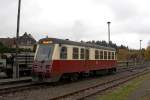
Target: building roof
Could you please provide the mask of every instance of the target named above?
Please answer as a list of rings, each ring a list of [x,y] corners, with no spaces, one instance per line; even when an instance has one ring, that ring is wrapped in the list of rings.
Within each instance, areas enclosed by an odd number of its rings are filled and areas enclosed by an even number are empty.
[[[25,32],[21,37],[20,35],[18,42],[19,40],[19,45],[31,45],[36,44],[36,41],[31,34],[27,34],[27,32]]]

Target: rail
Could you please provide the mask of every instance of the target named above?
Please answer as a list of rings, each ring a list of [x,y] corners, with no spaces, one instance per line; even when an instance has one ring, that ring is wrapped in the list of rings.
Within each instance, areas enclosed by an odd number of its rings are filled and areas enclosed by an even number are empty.
[[[126,75],[116,79],[109,80],[103,83],[99,83],[93,86],[90,86],[82,89],[82,88],[78,90],[73,91],[68,93],[65,93],[61,95],[59,95],[55,97],[52,97],[48,100],[84,100],[84,99],[97,93],[99,93],[103,91],[107,90],[122,84],[135,78],[149,73],[150,71],[146,69],[145,70],[141,70],[128,75]]]
[[[19,85],[15,86],[7,87],[7,90],[6,88],[4,89],[5,88],[0,89],[0,95],[12,93],[21,91],[30,90],[39,89],[44,88],[46,89],[51,87],[51,85],[48,85],[44,83],[38,83],[40,84],[35,84],[31,85],[33,84],[29,85],[31,84],[27,85],[29,84],[25,85],[27,84]],[[92,89],[92,87],[99,86],[99,84],[103,84],[108,83],[107,81],[108,81],[110,82],[109,83],[113,81],[114,81],[119,78],[120,79],[125,79],[121,77],[123,76],[121,75],[128,75],[129,73],[132,74],[131,76],[133,76],[133,74],[136,74],[137,73],[141,75],[140,72],[143,72],[148,71],[148,72],[149,74],[149,70],[147,70],[147,67],[146,70],[143,66],[142,69],[138,69],[134,71],[129,71],[129,72],[128,74],[124,74],[120,75],[118,72],[118,76],[117,74],[116,78],[110,78],[113,80],[107,79],[106,82],[105,81],[100,83],[98,83],[95,85],[89,86],[91,87],[83,88],[82,90],[77,90],[79,89],[75,90],[74,89],[74,93],[72,92],[68,92],[71,94],[65,93],[61,94],[58,96],[57,97],[53,96],[50,98],[48,99],[53,100],[54,100],[58,98],[63,98],[67,96],[67,97],[71,95],[78,92],[79,91],[79,92],[82,91],[81,92],[87,89],[88,90],[87,88]],[[66,96],[63,95],[66,94]],[[86,95],[89,96],[89,95],[90,94]],[[133,70],[135,69],[130,69]],[[93,94],[95,94],[94,92]]]

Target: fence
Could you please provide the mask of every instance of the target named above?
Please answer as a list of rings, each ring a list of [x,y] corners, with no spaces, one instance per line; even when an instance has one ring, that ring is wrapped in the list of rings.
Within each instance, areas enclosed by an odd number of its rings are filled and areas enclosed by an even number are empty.
[[[8,77],[12,77],[12,76],[15,71],[13,71],[16,66],[16,61],[17,63],[18,70],[17,68],[18,71],[16,72],[19,73],[19,76],[30,76],[31,74],[32,65],[34,58],[34,53],[21,53],[16,56],[18,57],[14,56],[11,56],[16,54],[11,54],[7,57],[4,59],[6,64],[7,65],[1,64],[1,66],[4,72],[6,72],[6,73]]]
[[[17,61],[19,66],[19,69],[21,70],[25,69],[23,70],[27,69],[31,69],[32,68],[32,64],[34,59],[34,54],[32,53],[26,53],[22,54],[19,54],[16,58]]]

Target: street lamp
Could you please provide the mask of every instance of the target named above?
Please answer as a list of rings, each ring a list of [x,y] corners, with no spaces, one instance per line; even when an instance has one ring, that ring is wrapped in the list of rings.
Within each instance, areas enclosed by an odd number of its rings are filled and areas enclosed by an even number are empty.
[[[108,25],[108,42],[110,45],[110,23],[112,22],[108,21],[107,23]]]
[[[19,35],[20,21],[20,14],[21,4],[21,0],[18,0],[18,8],[17,21],[17,25],[16,38],[16,58],[15,63],[16,63],[14,67],[13,65],[13,78],[18,78],[19,76],[19,69],[17,57],[18,56],[19,48],[18,44],[19,42]]]

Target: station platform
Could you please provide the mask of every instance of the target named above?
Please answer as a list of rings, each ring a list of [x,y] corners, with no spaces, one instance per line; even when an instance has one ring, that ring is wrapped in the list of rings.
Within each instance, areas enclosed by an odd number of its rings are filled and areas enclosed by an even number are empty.
[[[0,79],[0,85],[9,84],[19,82],[26,82],[30,81],[28,82],[32,81],[32,78],[30,77],[20,77],[22,78],[12,79],[14,78],[8,79]]]

